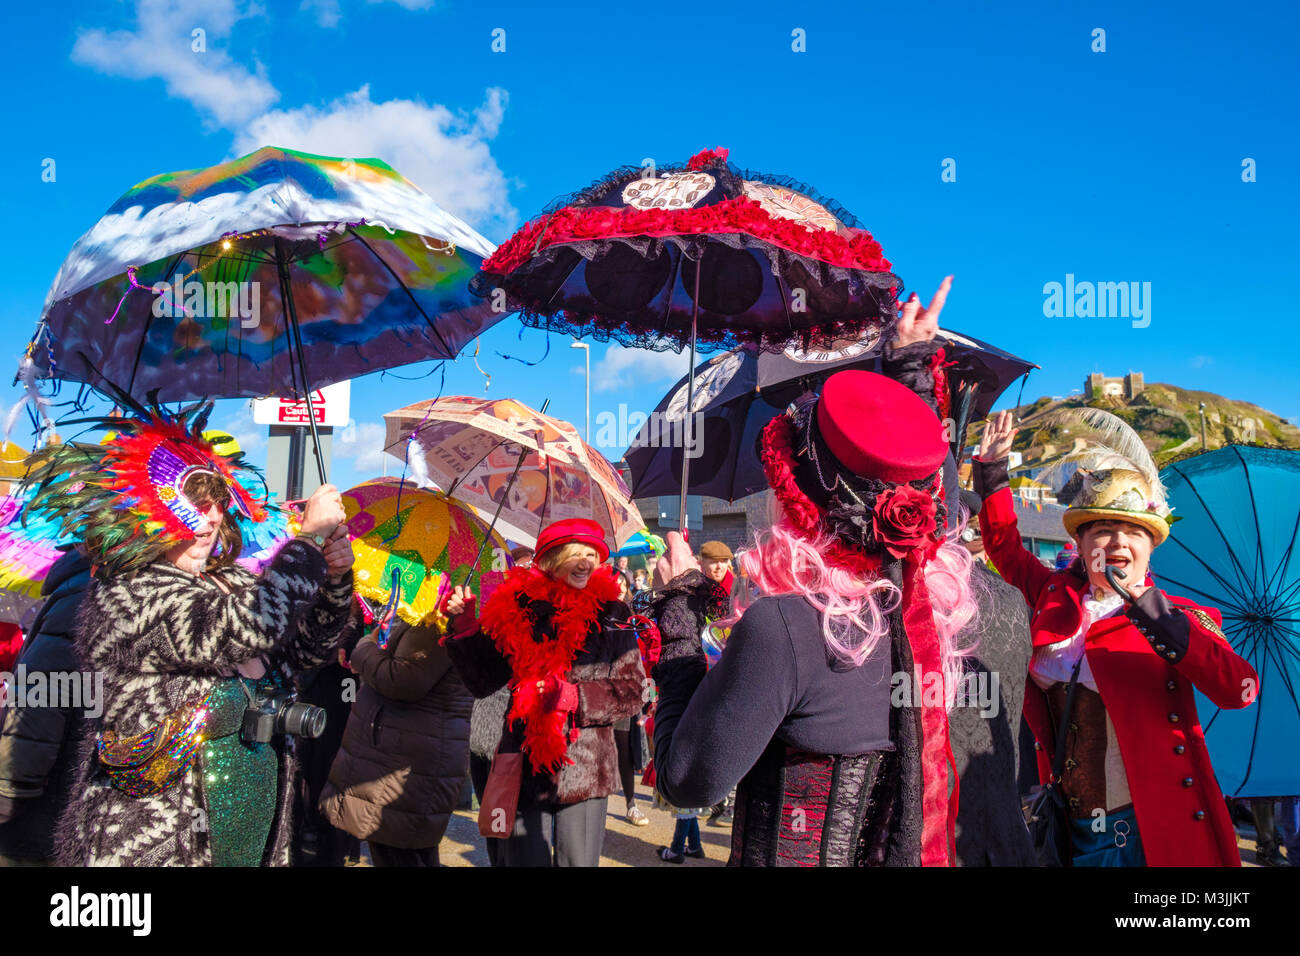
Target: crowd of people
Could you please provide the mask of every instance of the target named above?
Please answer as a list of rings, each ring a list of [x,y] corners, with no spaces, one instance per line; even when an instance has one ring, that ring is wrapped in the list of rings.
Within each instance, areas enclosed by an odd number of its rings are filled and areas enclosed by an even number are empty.
[[[630,825],[649,823],[635,796],[640,769],[677,822],[663,862],[703,856],[699,818],[730,824],[733,866],[1238,866],[1241,856],[1196,714],[1196,690],[1224,709],[1251,706],[1259,678],[1223,637],[1219,612],[1155,588],[1149,572],[1169,531],[1169,509],[1148,458],[1120,442],[1081,451],[1082,485],[1064,517],[1077,550],[1065,566],[1049,569],[1021,544],[1007,475],[1015,422],[1004,411],[987,424],[974,465],[974,491],[963,491],[941,419],[940,293],[927,309],[910,298],[878,372],[839,371],[764,428],[758,450],[775,503],[771,526],[737,554],[717,540],[692,550],[682,534],[669,533],[667,552],[633,570],[594,520],[551,522],[485,600],[463,586],[447,591],[437,620],[389,625],[353,590],[352,558],[339,491],[325,484],[304,504],[300,531],[257,576],[236,564],[243,526],[265,515],[239,478],[242,459],[221,454],[202,436],[203,409],[135,408],[101,445],[53,445],[31,461],[32,500],[79,542],[48,574],[43,605],[20,652],[28,673],[85,670],[104,675],[104,708],[93,717],[70,708],[8,708],[0,741],[0,852],[6,864],[123,865],[277,865],[355,861],[363,840],[374,866],[431,866],[469,779],[479,810],[479,830],[493,866],[598,866],[611,796],[622,795]],[[1295,852],[1294,800],[1264,861],[1285,864],[1278,842]]]

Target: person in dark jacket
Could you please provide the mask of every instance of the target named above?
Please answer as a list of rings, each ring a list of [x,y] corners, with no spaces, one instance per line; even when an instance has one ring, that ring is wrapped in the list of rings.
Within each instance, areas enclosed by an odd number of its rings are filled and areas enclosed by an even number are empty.
[[[473,598],[457,586],[444,604],[452,625],[445,645],[471,692],[482,699],[508,684],[512,696],[499,752],[522,754],[523,771],[512,828],[505,829],[497,863],[507,866],[597,866],[601,856],[608,796],[620,787],[613,724],[640,711],[646,684],[637,641],[612,568],[602,566],[610,554],[600,525],[589,519],[568,519],[543,528],[537,543],[538,562],[531,568],[514,568],[485,604],[481,623],[473,615]]]
[[[764,596],[743,612],[716,664],[708,671],[696,620],[675,628],[668,613],[658,618],[664,648],[654,675],[661,691],[655,718],[656,785],[670,803],[681,806],[713,805],[738,783],[730,865],[775,866],[954,865],[956,788],[949,771],[949,708],[971,649],[960,637],[978,610],[969,586],[970,555],[946,534],[941,471],[947,448],[941,423],[930,408],[903,385],[871,372],[851,370],[829,376],[820,395],[801,401],[763,428],[760,459],[782,513],[743,558],[743,566]],[[689,568],[689,553],[677,533],[669,533],[666,577]]]
[[[320,811],[319,802],[335,758],[340,750],[349,715],[357,698],[358,678],[347,666],[347,659],[361,635],[358,628],[346,627],[336,657],[319,666],[299,673],[295,679],[299,702],[323,708],[327,715],[324,732],[317,738],[302,737],[297,740],[299,770],[294,818],[297,833],[294,849],[294,866],[338,867],[357,864],[361,860],[360,841],[353,835],[333,827]]]
[[[1018,591],[988,570],[964,534],[964,546],[973,556],[970,587],[980,610],[964,639],[973,639],[977,649],[966,661],[965,679],[977,692],[979,706],[954,707],[949,714],[950,740],[960,787],[956,825],[956,863],[962,866],[1030,866],[1036,862],[1021,808],[1019,777],[1022,743],[1028,730],[1021,715],[1031,648],[1028,611]],[[948,393],[940,350],[946,343],[940,336],[938,321],[952,277],[946,279],[928,308],[923,309],[914,293],[904,305],[893,339],[883,353],[881,372],[910,388],[943,420],[949,419],[940,397]],[[956,461],[949,455],[944,464],[945,499],[949,503],[948,530],[978,529],[979,495],[959,489]],[[1032,734],[1027,759],[1032,762]]]
[[[439,866],[438,846],[447,828],[469,770],[470,715],[473,699],[439,642],[440,633],[434,627],[410,625],[400,619],[394,623],[383,647],[379,646],[379,628],[361,639],[351,654],[350,665],[362,683],[320,802],[321,810],[332,825],[368,842],[375,866]]]
[[[52,860],[55,825],[65,806],[73,752],[85,718],[85,708],[46,706],[5,708],[0,736],[0,865],[49,864]],[[45,601],[32,624],[17,663],[22,665],[29,685],[39,674],[47,683],[50,674],[79,672],[74,633],[78,611],[90,577],[90,561],[79,549],[70,550],[51,567],[41,587]]]

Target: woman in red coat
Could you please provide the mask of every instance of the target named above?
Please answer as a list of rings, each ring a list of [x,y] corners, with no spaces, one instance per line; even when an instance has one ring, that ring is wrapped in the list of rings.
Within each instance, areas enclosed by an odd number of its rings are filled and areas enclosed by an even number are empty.
[[[1066,759],[1059,787],[1068,804],[1073,866],[1239,866],[1236,838],[1209,757],[1195,707],[1194,688],[1221,708],[1236,709],[1252,704],[1258,690],[1258,674],[1224,640],[1220,612],[1165,593],[1151,585],[1148,574],[1151,552],[1168,537],[1169,513],[1156,470],[1139,438],[1113,416],[1088,410],[1085,423],[1109,430],[1107,445],[1092,444],[1072,458],[1080,465],[1081,489],[1064,515],[1065,528],[1078,542],[1079,558],[1064,571],[1052,572],[1021,544],[1007,477],[1007,459],[1015,433],[1010,412],[1001,412],[986,429],[975,465],[976,488],[985,500],[979,519],[986,551],[1003,577],[1021,591],[1030,607],[1033,651],[1023,712],[1035,736],[1040,779],[1049,778],[1068,687],[1077,662],[1078,686],[1064,742]],[[1105,566],[1120,568],[1125,597],[1110,586]]]

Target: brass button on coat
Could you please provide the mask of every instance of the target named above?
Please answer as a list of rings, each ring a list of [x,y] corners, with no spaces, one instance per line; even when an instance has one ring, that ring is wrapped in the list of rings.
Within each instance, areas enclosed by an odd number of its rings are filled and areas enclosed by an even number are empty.
[[[1173,680],[1169,680],[1167,683],[1167,690],[1172,691],[1177,690],[1177,683]]]
[[[1200,821],[1204,820],[1205,816],[1205,812],[1200,810],[1195,812],[1194,817],[1195,820]]]
[[[1179,715],[1176,713],[1169,713],[1168,718],[1169,722],[1174,723],[1179,722]]]
[[[1174,753],[1177,755],[1182,755],[1185,751],[1185,746],[1181,744],[1177,744],[1174,748]]]
[[[1190,788],[1193,784],[1193,778],[1187,777],[1182,779],[1182,786],[1186,788]]]

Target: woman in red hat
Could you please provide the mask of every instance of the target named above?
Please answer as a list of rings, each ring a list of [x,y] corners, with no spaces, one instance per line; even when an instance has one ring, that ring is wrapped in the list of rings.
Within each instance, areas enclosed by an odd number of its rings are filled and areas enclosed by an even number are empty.
[[[451,622],[447,651],[472,694],[482,699],[508,684],[512,693],[498,754],[523,754],[523,767],[513,828],[503,828],[498,866],[597,866],[600,859],[608,794],[620,789],[613,724],[640,711],[646,681],[636,638],[613,568],[603,565],[610,553],[601,526],[589,519],[569,519],[547,526],[538,537],[534,566],[513,568],[484,605],[481,620],[474,619],[474,596],[457,586],[443,607]],[[499,792],[489,778],[487,793]]]
[[[654,673],[659,686],[655,733],[656,784],[669,802],[684,806],[715,805],[738,782],[730,865],[952,865],[957,786],[948,739],[947,709],[955,703],[963,659],[971,652],[957,637],[977,613],[969,583],[971,560],[965,549],[946,536],[941,474],[947,446],[940,420],[921,398],[897,382],[863,370],[831,375],[819,397],[803,401],[769,423],[761,438],[760,455],[781,514],[741,560],[749,578],[764,594],[737,622],[719,661],[708,672],[694,616],[669,603],[658,615],[664,649]],[[667,560],[679,571],[680,536],[673,534]]]

